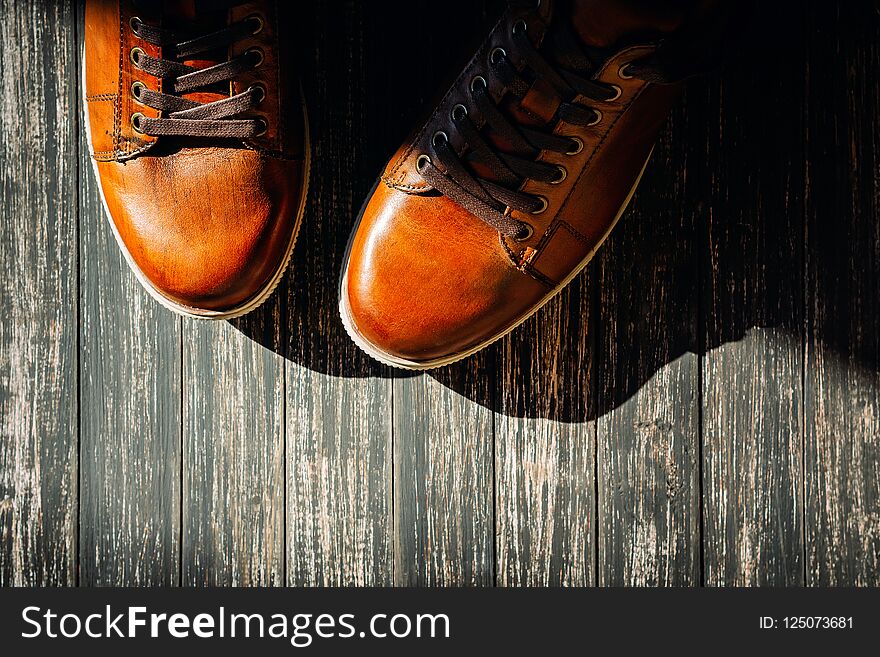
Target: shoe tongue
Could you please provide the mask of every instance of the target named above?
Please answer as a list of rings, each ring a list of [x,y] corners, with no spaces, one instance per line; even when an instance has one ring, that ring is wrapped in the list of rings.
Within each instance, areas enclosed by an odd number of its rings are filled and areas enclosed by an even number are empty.
[[[701,0],[571,0],[572,23],[576,33],[586,47],[609,48],[621,42],[645,35],[656,36],[673,32],[681,27],[688,13]]]
[[[196,19],[196,4],[195,0],[166,0],[163,5],[164,14],[169,21],[174,21],[182,23],[190,23]]]

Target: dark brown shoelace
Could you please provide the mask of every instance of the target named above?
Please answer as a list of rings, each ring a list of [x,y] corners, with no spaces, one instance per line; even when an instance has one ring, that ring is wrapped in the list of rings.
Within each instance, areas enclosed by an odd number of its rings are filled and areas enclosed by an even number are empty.
[[[255,110],[267,93],[262,85],[254,85],[242,93],[212,102],[202,103],[182,97],[178,94],[204,90],[212,85],[232,81],[240,74],[257,68],[263,61],[263,52],[255,47],[238,56],[202,69],[183,64],[180,60],[225,48],[258,32],[263,28],[263,19],[255,15],[205,34],[190,34],[148,24],[137,16],[130,21],[130,28],[136,37],[148,43],[162,48],[162,58],[151,57],[139,48],[132,49],[131,58],[135,67],[162,80],[162,92],[150,89],[142,83],[132,85],[132,93],[139,103],[164,113],[161,118],[150,118],[137,113],[131,118],[135,129],[148,135],[248,139],[264,134],[268,126],[263,118],[249,118],[241,116]],[[232,0],[203,0],[196,3],[196,15],[227,10],[244,2]],[[157,0],[141,0],[135,4],[148,15],[157,15],[161,10],[161,2]]]
[[[514,54],[497,47],[490,53],[488,71],[516,101],[524,98],[536,80],[547,82],[562,99],[551,125],[541,129],[515,121],[496,104],[489,92],[487,80],[478,75],[471,82],[468,97],[452,110],[452,122],[467,147],[460,156],[451,145],[448,136],[442,130],[433,136],[430,154],[422,154],[416,163],[420,176],[437,190],[502,233],[514,239],[527,239],[532,233],[531,226],[510,216],[510,209],[525,213],[539,214],[547,208],[546,198],[518,191],[527,179],[556,185],[568,175],[563,167],[535,160],[542,150],[571,155],[578,153],[584,146],[579,138],[553,134],[553,125],[560,121],[579,126],[593,125],[601,119],[601,112],[573,100],[578,96],[597,101],[614,100],[621,91],[616,87],[589,78],[596,68],[564,17],[549,27],[540,52],[528,37],[526,21],[519,21],[512,27],[512,39],[517,48]],[[624,75],[659,81],[662,77],[655,68],[639,62],[625,67]],[[510,5],[535,7],[534,0],[524,2],[510,1]],[[475,110],[482,119],[483,126],[479,127],[469,114]],[[510,58],[514,55],[526,66],[520,72]],[[493,145],[493,140],[509,145],[503,152]],[[610,55],[601,53],[602,61]]]

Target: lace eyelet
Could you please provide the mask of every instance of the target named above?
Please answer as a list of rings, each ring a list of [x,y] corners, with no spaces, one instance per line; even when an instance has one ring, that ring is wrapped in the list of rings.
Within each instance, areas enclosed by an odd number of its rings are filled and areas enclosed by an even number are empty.
[[[485,89],[488,89],[488,85],[486,79],[482,76],[478,75],[473,77],[470,83],[470,89],[473,93],[475,90],[475,84],[479,81]]]
[[[256,60],[253,65],[254,70],[255,69],[260,67],[264,61],[264,54],[262,49],[255,47],[247,49],[244,53],[244,55],[249,57],[256,58]]]
[[[255,28],[251,31],[251,35],[256,35],[263,31],[264,25],[264,21],[262,17],[256,14],[254,14],[247,17],[244,21],[251,23],[255,23]]]
[[[139,59],[141,55],[146,56],[145,51],[139,47],[135,47],[131,49],[129,57],[133,65],[139,68]]]
[[[427,164],[432,162],[431,157],[425,154],[422,154],[418,156],[416,163],[416,167],[417,171],[421,172]]]
[[[468,113],[467,107],[462,104],[457,104],[451,109],[450,116],[453,121],[459,121],[469,114]]]
[[[131,124],[134,131],[138,134],[145,134],[141,128],[140,123],[142,119],[146,118],[142,113],[138,112],[133,114],[130,119]]]
[[[521,222],[521,233],[511,239],[517,242],[524,242],[529,240],[534,234],[534,227],[530,224],[526,222]]]
[[[570,150],[564,153],[569,156],[573,156],[578,154],[582,152],[584,147],[584,142],[580,138],[572,136],[568,138],[574,143],[574,147]]]
[[[611,85],[611,88],[615,91],[615,95],[605,100],[605,102],[611,102],[617,100],[622,94],[622,88],[617,85]]]
[[[588,126],[594,126],[601,122],[603,118],[603,114],[600,110],[593,109],[595,116],[593,120],[586,124]]]
[[[438,144],[438,138],[440,138],[447,143],[449,142],[448,134],[442,130],[438,130],[433,134],[432,139],[432,145],[437,148]]]
[[[140,37],[139,31],[140,25],[144,24],[141,18],[134,16],[130,18],[129,23],[130,28],[133,34]]]
[[[265,135],[268,130],[268,122],[263,117],[258,117],[254,120],[257,124],[257,131],[253,136],[258,137]]]
[[[146,86],[142,82],[136,81],[131,86],[131,93],[134,100],[140,103],[141,101],[141,93],[146,90]]]
[[[496,59],[496,55],[499,54],[507,58],[507,53],[505,49],[501,47],[496,47],[490,52],[489,59],[489,63],[493,65],[499,63]]]
[[[514,23],[511,30],[513,34],[518,34],[521,30],[523,33],[527,32],[527,24],[524,20],[520,19]]]
[[[567,170],[563,167],[561,165],[557,165],[558,176],[549,182],[551,185],[557,185],[563,182],[567,177]]]
[[[536,198],[542,203],[541,207],[531,212],[534,215],[538,215],[544,212],[548,207],[548,200],[543,196],[536,196]]]
[[[618,76],[622,79],[631,79],[635,76],[631,75],[626,74],[626,70],[631,66],[632,62],[628,62],[621,65],[618,69]]]
[[[256,104],[260,104],[265,100],[267,93],[265,86],[260,83],[250,85],[247,90],[249,92],[256,92],[255,95],[257,96],[255,100]]]

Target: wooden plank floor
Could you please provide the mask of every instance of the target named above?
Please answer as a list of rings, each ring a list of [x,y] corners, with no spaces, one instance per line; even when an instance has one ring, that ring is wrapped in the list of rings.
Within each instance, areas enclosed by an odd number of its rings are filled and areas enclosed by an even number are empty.
[[[558,299],[499,344],[457,365],[419,376],[390,370],[366,358],[346,338],[336,314],[336,280],[353,218],[379,170],[451,71],[461,45],[485,32],[497,8],[463,0],[445,3],[444,15],[460,15],[453,33],[432,2],[321,2],[307,14],[303,57],[314,148],[313,188],[293,267],[277,294],[255,314],[230,323],[185,322],[153,304],[128,271],[103,218],[82,132],[79,86],[82,6],[48,0],[0,0],[0,585],[879,585],[880,577],[880,113],[880,15],[871,3],[772,3],[762,9],[741,55],[718,75],[692,82],[670,119],[630,210],[599,257]]]

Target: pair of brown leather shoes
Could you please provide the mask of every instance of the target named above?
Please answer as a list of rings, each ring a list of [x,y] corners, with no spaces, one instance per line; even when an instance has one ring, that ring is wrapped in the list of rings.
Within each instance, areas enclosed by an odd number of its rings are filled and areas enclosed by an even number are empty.
[[[533,314],[583,269],[619,219],[647,163],[656,135],[677,95],[688,52],[676,38],[691,16],[705,11],[706,2],[625,0],[512,1],[490,34],[425,123],[389,162],[357,219],[340,281],[340,314],[350,335],[369,355],[394,366],[422,369],[454,362],[497,340]],[[165,306],[188,316],[229,319],[254,309],[272,293],[288,263],[300,225],[307,191],[309,162],[308,130],[293,45],[295,3],[222,0],[87,0],[84,85],[89,142],[112,229],[127,260],[144,287]]]

